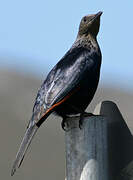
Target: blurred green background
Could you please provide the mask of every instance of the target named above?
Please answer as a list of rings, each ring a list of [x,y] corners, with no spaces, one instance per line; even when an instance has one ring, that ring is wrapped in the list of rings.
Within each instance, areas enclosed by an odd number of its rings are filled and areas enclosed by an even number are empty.
[[[40,86],[49,71],[71,46],[76,37],[80,20],[84,15],[97,12],[100,10],[104,12],[101,18],[101,25],[100,32],[98,36],[98,41],[102,51],[103,59],[101,74],[100,84],[94,99],[90,106],[88,107],[88,111],[93,111],[96,104],[103,100],[112,100],[117,103],[129,127],[133,132],[133,113],[132,109],[133,105],[133,59],[132,46],[133,38],[132,34],[133,30],[132,16],[133,8],[133,2],[129,0],[121,2],[113,0],[108,2],[103,0],[99,1],[95,0],[91,2],[86,0],[82,1],[63,1],[59,0],[55,1],[50,0],[46,2],[40,0],[36,1],[26,0],[21,1],[13,0],[0,1],[0,22],[1,26],[0,31],[0,111],[1,118],[0,135],[0,178],[6,180],[11,179],[18,180],[26,179],[31,180],[38,179],[64,179],[65,175],[65,160],[64,137],[64,133],[60,126],[61,118],[51,115],[45,123],[43,124],[34,140],[22,166],[12,178],[10,175],[11,167],[22,138],[31,115],[35,97]]]

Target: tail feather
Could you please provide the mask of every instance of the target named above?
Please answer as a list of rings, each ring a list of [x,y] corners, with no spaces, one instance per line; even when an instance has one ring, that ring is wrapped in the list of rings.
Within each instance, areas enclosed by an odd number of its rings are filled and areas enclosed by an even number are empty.
[[[13,176],[17,168],[19,168],[21,165],[23,160],[28,148],[31,143],[32,140],[38,129],[39,128],[35,125],[37,124],[30,124],[27,130],[26,131],[26,132],[24,136],[18,152],[16,156],[16,158],[13,164],[12,170],[11,172],[11,176]]]

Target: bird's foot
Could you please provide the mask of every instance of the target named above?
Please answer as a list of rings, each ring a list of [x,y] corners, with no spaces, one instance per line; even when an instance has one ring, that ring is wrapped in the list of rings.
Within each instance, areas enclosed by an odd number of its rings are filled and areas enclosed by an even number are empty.
[[[68,125],[69,127],[67,118],[63,118],[62,122],[61,123],[62,129],[67,132],[68,130]]]
[[[79,124],[79,128],[82,129],[84,118],[85,117],[99,116],[100,115],[95,115],[92,113],[84,112],[80,114]],[[61,123],[62,129],[67,132],[67,131],[71,130],[69,128],[69,118],[68,117],[64,117]]]
[[[87,117],[98,116],[93,114],[93,113],[84,112],[80,114],[79,127],[81,129],[82,129],[84,118],[85,117]]]

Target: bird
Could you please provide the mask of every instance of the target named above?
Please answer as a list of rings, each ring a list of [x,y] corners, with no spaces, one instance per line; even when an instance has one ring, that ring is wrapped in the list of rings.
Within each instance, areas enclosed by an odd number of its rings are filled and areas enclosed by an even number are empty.
[[[53,112],[62,117],[62,127],[65,131],[66,118],[70,116],[79,114],[81,120],[85,113],[86,108],[90,103],[96,91],[98,85],[100,74],[101,61],[102,57],[101,51],[97,41],[97,36],[99,31],[100,25],[100,17],[103,13],[100,11],[95,14],[91,14],[87,15],[82,18],[79,26],[79,30],[75,41],[71,47],[55,66],[53,68],[49,73],[40,88],[37,94],[33,108],[33,112],[21,144],[12,167],[11,176],[13,176],[17,168],[19,168],[23,160],[29,146],[34,136],[43,122],[46,120],[49,115]]]

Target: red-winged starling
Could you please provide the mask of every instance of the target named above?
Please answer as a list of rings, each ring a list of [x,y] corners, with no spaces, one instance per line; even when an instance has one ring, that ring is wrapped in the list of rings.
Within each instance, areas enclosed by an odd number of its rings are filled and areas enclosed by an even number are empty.
[[[100,72],[101,62],[101,52],[97,40],[97,35],[99,31],[100,21],[100,17],[103,12],[99,12],[96,14],[88,15],[82,18],[80,23],[79,30],[76,40],[70,49],[63,57],[54,67],[50,72],[43,83],[37,95],[33,109],[33,113],[22,142],[13,165],[11,176],[15,173],[16,169],[20,167],[25,154],[30,144],[33,137],[37,131],[40,126],[53,111],[64,119],[62,125],[64,129],[65,120],[67,116],[80,114],[81,116],[84,114],[85,110],[90,103],[96,91],[98,85]]]

